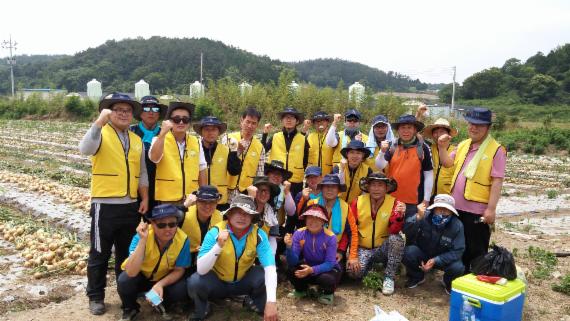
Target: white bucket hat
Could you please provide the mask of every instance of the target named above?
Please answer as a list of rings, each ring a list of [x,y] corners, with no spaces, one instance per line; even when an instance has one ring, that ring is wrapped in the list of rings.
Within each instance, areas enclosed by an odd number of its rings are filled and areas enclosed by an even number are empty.
[[[434,202],[430,207],[429,205],[428,210],[432,210],[435,208],[445,208],[451,211],[457,216],[460,216],[455,208],[455,203],[454,199],[451,195],[445,194],[439,194],[434,197]]]

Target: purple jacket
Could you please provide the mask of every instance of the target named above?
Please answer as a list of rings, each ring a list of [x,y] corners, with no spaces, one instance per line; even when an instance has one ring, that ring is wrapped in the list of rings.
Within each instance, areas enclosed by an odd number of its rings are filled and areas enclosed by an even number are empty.
[[[330,230],[324,230],[315,235],[305,228],[301,228],[293,234],[292,244],[291,248],[287,248],[286,254],[288,266],[293,267],[302,264],[301,259],[306,264],[313,268],[313,276],[330,271],[334,268],[341,269],[336,260],[337,242],[336,236]]]

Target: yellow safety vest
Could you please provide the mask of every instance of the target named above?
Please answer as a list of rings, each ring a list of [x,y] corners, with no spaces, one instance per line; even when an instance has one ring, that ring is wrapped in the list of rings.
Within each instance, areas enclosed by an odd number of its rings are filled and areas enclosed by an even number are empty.
[[[222,196],[218,202],[218,204],[223,204],[227,203],[228,199],[228,191],[227,193],[229,176],[227,171],[228,157],[229,153],[229,149],[226,145],[218,144],[212,158],[211,163],[208,167],[208,184],[216,186],[219,192]]]
[[[283,132],[278,132],[273,136],[271,149],[268,162],[269,163],[273,160],[280,160],[285,164],[285,168],[290,171],[294,175],[288,180],[292,183],[300,183],[303,181],[304,173],[304,168],[303,163],[305,143],[305,136],[297,132],[288,150],[286,149],[285,138]]]
[[[372,219],[371,210],[371,201],[369,193],[359,196],[357,201],[358,217],[359,246],[369,249],[376,248],[382,245],[389,235],[389,228],[388,230],[389,219],[396,199],[387,193],[383,203],[380,207],[374,220]]]
[[[155,234],[151,226],[149,230],[145,248],[144,260],[141,266],[140,271],[146,278],[153,282],[159,281],[160,280],[167,275],[175,268],[175,264],[187,239],[187,235],[180,229],[177,230],[172,241],[171,242],[162,254],[155,239]],[[129,257],[121,264],[121,269],[125,270]]]
[[[467,179],[466,182],[464,196],[466,200],[484,203],[488,203],[492,183],[492,179],[490,175],[494,157],[501,145],[496,140],[492,139],[484,152],[484,154],[479,163],[473,179]],[[454,163],[455,169],[451,185],[453,191],[457,177],[464,169],[464,163],[471,144],[471,139],[467,139],[460,143],[457,148]]]
[[[434,184],[433,188],[432,195],[445,194],[451,194],[451,182],[453,177],[454,171],[454,167],[447,168],[440,164],[439,152],[437,144],[433,143],[431,146],[434,178]],[[454,150],[455,146],[450,145],[447,150],[449,155]]]
[[[117,132],[110,124],[106,124],[101,131],[101,143],[97,152],[91,157],[92,167],[91,196],[101,198],[122,197],[129,196],[137,199],[140,170],[140,165],[141,155],[144,149],[141,138],[128,130],[129,144],[129,148],[126,156],[122,144]]]
[[[347,191],[340,193],[339,197],[343,200],[350,204],[355,199],[362,193],[359,182],[362,177],[367,177],[369,169],[368,165],[362,163],[358,168],[354,176],[351,177],[350,172],[348,168],[348,164],[344,166],[344,175],[345,183],[347,187]],[[338,166],[342,166],[340,163]]]
[[[257,138],[253,137],[248,149],[243,152],[241,156],[242,168],[240,174],[236,176],[229,176],[229,188],[234,190],[237,186],[240,191],[245,191],[253,183],[253,179],[256,175],[259,162],[263,150],[263,146]],[[241,132],[235,132],[228,135],[229,138],[234,138],[237,142],[241,141]]]
[[[343,200],[339,198],[340,205],[341,211],[341,229],[340,233],[335,235],[331,228],[332,224],[332,213],[328,213],[329,218],[330,220],[329,222],[325,224],[326,228],[326,230],[331,232],[332,234],[336,236],[337,240],[337,244],[341,239],[344,232],[348,217],[349,209],[349,205]],[[307,206],[315,204],[319,204],[320,198],[316,198],[308,201]]]
[[[202,243],[201,232],[200,226],[198,221],[197,212],[197,205],[192,205],[188,210],[185,215],[184,221],[181,230],[189,237],[190,243],[190,252],[193,253],[197,252]],[[221,213],[217,210],[215,210],[210,219],[208,229],[212,228],[215,225],[223,220]]]
[[[343,131],[339,131],[338,134],[339,140],[337,145],[334,150],[333,159],[333,165],[335,165],[339,164],[341,159],[342,159],[342,155],[340,154],[340,150],[343,148],[342,143],[343,145],[344,133],[344,129]],[[366,146],[366,144],[368,140],[368,136],[365,134],[361,132],[362,136],[362,141]],[[346,144],[347,146],[349,142],[350,143],[351,139],[350,137],[346,137]]]
[[[329,146],[325,143],[326,132],[320,135],[318,132],[312,132],[307,136],[307,140],[309,145],[308,166],[317,166],[321,168],[322,172],[322,176],[332,173],[333,163],[332,161],[333,157],[334,149]]]
[[[251,230],[247,236],[245,247],[240,257],[237,257],[235,250],[235,246],[231,237],[229,237],[221,251],[214,265],[213,270],[220,280],[227,282],[233,282],[241,280],[254,263],[257,254],[258,234],[258,226],[253,224]],[[217,231],[228,229],[228,224],[225,220],[213,226],[219,230]]]
[[[198,189],[199,166],[200,150],[198,139],[192,135],[186,134],[186,144],[182,160],[180,157],[178,145],[172,133],[167,132],[164,142],[163,157],[156,166],[155,191],[155,199],[158,201],[165,201],[174,202],[182,200],[187,195]]]

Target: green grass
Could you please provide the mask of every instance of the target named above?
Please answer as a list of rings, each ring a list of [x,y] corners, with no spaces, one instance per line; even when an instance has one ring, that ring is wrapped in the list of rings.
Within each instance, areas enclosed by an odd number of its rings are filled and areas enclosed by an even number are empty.
[[[535,267],[532,271],[532,275],[535,279],[542,280],[549,278],[554,270],[555,266],[557,265],[558,261],[556,257],[553,253],[538,247],[529,246],[528,251],[528,257],[535,263]]]
[[[558,284],[553,285],[552,288],[555,291],[568,295],[570,295],[570,274],[566,274],[562,279],[560,283]]]

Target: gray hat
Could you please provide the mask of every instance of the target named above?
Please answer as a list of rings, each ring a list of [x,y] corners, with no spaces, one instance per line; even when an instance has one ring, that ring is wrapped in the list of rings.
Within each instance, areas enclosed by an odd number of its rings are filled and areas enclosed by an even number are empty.
[[[240,194],[235,196],[231,202],[230,206],[227,210],[222,213],[224,216],[231,212],[233,208],[239,208],[243,210],[248,214],[253,215],[259,215],[255,201],[252,197],[246,195]]]

